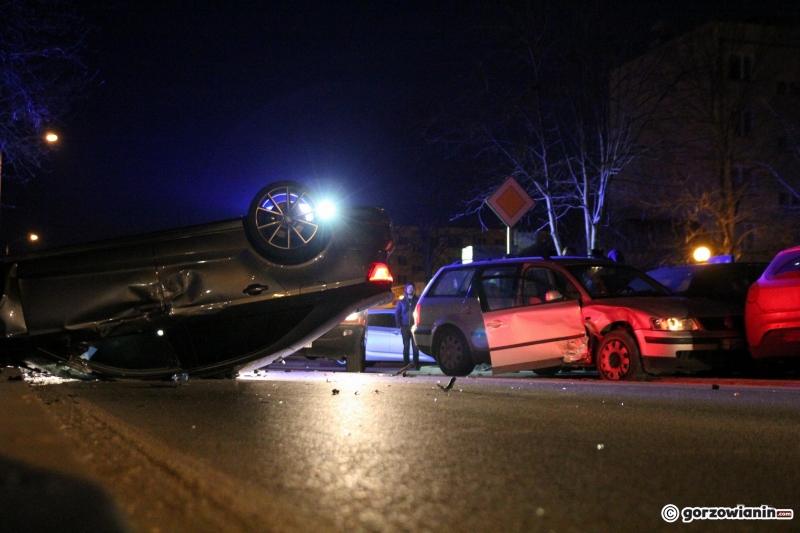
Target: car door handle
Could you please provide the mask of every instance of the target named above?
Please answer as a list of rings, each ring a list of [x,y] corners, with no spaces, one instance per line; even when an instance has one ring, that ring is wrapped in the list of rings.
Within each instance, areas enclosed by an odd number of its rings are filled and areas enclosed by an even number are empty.
[[[489,328],[495,329],[501,327],[503,324],[503,322],[499,320],[492,320],[485,325]]]
[[[263,291],[268,289],[268,285],[256,284],[252,284],[244,288],[243,293],[253,296],[261,294]]]

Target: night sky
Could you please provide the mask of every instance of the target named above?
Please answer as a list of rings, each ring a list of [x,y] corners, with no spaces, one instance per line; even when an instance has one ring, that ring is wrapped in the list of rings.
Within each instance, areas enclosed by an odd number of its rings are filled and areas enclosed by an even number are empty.
[[[430,110],[457,88],[460,73],[472,68],[480,47],[480,30],[505,3],[456,1],[428,2],[267,2],[232,0],[221,2],[121,1],[113,2],[76,1],[91,29],[85,61],[96,75],[84,99],[58,129],[62,140],[46,172],[25,186],[3,182],[3,231],[11,241],[30,231],[41,232],[48,247],[243,216],[253,195],[268,182],[291,178],[317,187],[345,203],[383,205],[398,223],[413,223],[420,210],[435,209],[439,215],[456,214],[460,198],[475,178],[463,164],[453,165],[421,135]],[[608,2],[609,8],[645,27],[663,19],[689,28],[712,18],[743,18],[757,14],[786,15],[788,2],[725,2],[724,10],[709,2]]]

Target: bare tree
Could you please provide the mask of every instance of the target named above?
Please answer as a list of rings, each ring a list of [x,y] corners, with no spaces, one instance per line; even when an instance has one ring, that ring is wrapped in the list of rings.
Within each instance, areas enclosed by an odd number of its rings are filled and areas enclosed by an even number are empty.
[[[651,125],[664,97],[661,87],[661,69],[663,61],[659,54],[653,54],[648,62],[637,61],[623,62],[634,53],[632,43],[618,42],[605,49],[598,49],[598,43],[609,42],[594,33],[582,32],[585,41],[578,41],[571,53],[584,59],[570,62],[575,70],[568,86],[570,96],[563,122],[559,128],[559,139],[563,145],[570,203],[582,210],[587,252],[597,247],[599,234],[608,206],[608,196],[618,175],[630,164],[655,147],[644,142],[643,135]],[[583,26],[591,27],[589,21]]]
[[[653,150],[659,156],[644,163],[638,170],[641,180],[639,187],[632,190],[637,202],[651,213],[689,222],[702,231],[720,253],[739,257],[745,248],[753,248],[754,236],[769,237],[775,247],[793,224],[775,210],[777,196],[774,177],[780,177],[774,149],[777,116],[766,107],[763,95],[774,93],[775,73],[781,71],[780,62],[796,56],[796,46],[787,46],[794,38],[791,31],[761,24],[709,23],[659,48],[660,56],[669,58],[663,69],[669,73],[670,82],[664,86],[664,102],[647,132],[649,141],[662,143],[665,150]],[[639,61],[648,61],[652,57],[646,54]]]
[[[597,17],[581,16],[563,5],[540,2],[529,4],[510,12],[512,16],[497,27],[495,45],[478,70],[481,90],[464,109],[434,140],[472,155],[484,177],[465,204],[464,215],[478,212],[491,192],[510,175],[516,177],[540,206],[533,216],[543,215],[557,249],[562,250],[562,222],[569,211],[577,209],[583,213],[586,253],[595,247],[605,211],[607,194],[621,170],[649,148],[638,140],[656,106],[650,78],[658,72],[658,66],[651,63],[631,63],[624,69],[619,68],[632,53],[633,45],[612,38],[616,33],[607,24],[596,31]],[[612,43],[603,47],[597,43]]]
[[[779,141],[776,146],[778,152],[776,160],[760,160],[756,162],[759,167],[771,175],[782,188],[782,193],[786,199],[785,207],[795,212],[800,212],[800,181],[792,178],[800,167],[800,133],[792,119],[789,110],[783,109],[779,112],[772,103],[764,99],[761,103],[783,130],[783,136],[779,137]],[[792,92],[800,92],[800,83],[796,83]],[[792,165],[787,164],[787,155],[791,159]],[[791,90],[787,86],[786,91]]]
[[[83,23],[68,3],[55,0],[0,0],[0,172],[0,176],[25,181],[41,169],[49,146],[41,139],[45,129],[58,123],[68,110],[70,103],[88,81],[87,70],[79,57],[84,48],[84,34]]]

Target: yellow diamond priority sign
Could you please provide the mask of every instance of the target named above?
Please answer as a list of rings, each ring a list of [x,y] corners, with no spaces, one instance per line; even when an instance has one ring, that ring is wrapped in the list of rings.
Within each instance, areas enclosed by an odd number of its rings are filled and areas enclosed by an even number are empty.
[[[513,227],[533,206],[535,202],[519,184],[513,177],[509,177],[487,200],[488,204],[501,220],[509,227]]]

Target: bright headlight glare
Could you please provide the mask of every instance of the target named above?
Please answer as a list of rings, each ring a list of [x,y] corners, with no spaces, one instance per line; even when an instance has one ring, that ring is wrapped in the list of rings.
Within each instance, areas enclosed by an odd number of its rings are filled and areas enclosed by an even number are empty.
[[[321,219],[329,219],[334,216],[336,211],[335,206],[332,202],[327,200],[322,200],[317,206],[317,213]]]
[[[666,331],[690,331],[699,329],[697,322],[691,318],[650,318],[653,330]]]

